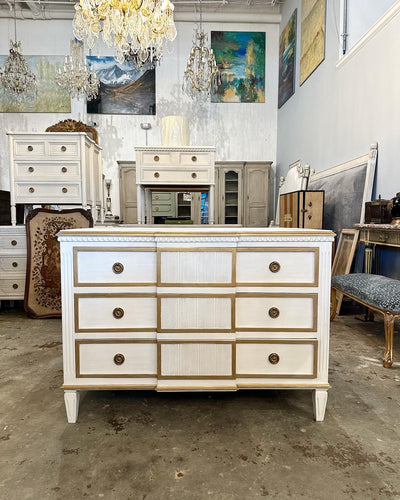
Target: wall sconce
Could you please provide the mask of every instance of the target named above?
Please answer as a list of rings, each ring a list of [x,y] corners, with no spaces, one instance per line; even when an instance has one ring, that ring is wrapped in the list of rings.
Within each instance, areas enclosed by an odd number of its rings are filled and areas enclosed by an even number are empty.
[[[112,181],[111,179],[105,179],[105,185],[107,190],[106,203],[106,210],[105,217],[108,218],[112,218],[113,216],[111,210],[111,204],[110,189]]]

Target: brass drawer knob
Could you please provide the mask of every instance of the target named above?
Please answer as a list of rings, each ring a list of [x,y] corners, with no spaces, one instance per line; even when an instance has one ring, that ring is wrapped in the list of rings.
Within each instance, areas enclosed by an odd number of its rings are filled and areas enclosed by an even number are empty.
[[[268,357],[269,362],[272,364],[277,364],[279,362],[280,358],[278,354],[276,353],[271,353]]]
[[[191,176],[191,177],[195,179],[196,177],[197,179],[197,174],[196,173],[192,173]]]
[[[27,147],[28,151],[31,151],[29,152],[33,151],[33,146],[30,145]]]
[[[121,274],[123,272],[124,268],[123,264],[118,262],[117,262],[113,264],[112,269],[115,274]]]
[[[67,148],[66,146],[61,146],[61,151],[64,152],[68,149]]]
[[[61,171],[64,173],[68,172],[67,171],[67,167],[62,167]]]
[[[18,284],[15,283],[11,286],[13,286],[13,289],[18,289]]]
[[[280,312],[278,308],[276,307],[271,307],[268,312],[269,316],[273,319],[277,318],[279,316]]]
[[[155,157],[154,155],[154,161],[158,162],[160,158],[159,157],[157,154]]]
[[[33,187],[30,187],[29,190],[30,193],[33,193],[35,191]]]
[[[121,365],[123,364],[125,360],[125,356],[123,354],[119,353],[116,353],[114,357],[114,363],[117,365]]]
[[[159,207],[155,207],[155,211],[159,211]]]
[[[154,199],[155,198],[157,201],[159,199],[159,195],[155,195]]]
[[[34,169],[31,165],[28,169],[29,172],[34,172]]]
[[[154,175],[155,178],[159,178],[160,175],[159,172],[155,172]]]
[[[269,270],[274,273],[277,273],[280,269],[281,266],[280,266],[279,262],[275,261],[274,261],[269,264]]]
[[[15,268],[18,267],[18,263],[16,262],[12,262],[12,266]]]
[[[192,158],[191,158],[193,162],[196,162],[197,161],[197,157],[196,156],[192,156]]]
[[[17,241],[16,240],[12,240],[11,243],[12,246],[16,246],[17,245]]]
[[[68,191],[68,189],[64,187],[63,186],[62,191],[63,193],[67,193]]]
[[[115,308],[113,311],[113,315],[115,319],[121,319],[124,315],[124,310],[121,308]]]

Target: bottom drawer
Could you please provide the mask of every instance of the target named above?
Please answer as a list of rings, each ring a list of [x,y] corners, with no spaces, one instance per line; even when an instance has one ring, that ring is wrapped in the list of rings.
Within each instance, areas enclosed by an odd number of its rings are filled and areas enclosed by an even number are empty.
[[[156,377],[157,371],[157,345],[155,340],[146,341],[142,340],[138,341],[130,340],[107,341],[101,340],[76,340],[76,378],[89,377]]]
[[[317,367],[318,345],[317,340],[290,340],[262,341],[238,340],[236,347],[236,369],[237,377],[260,377],[305,378],[317,378]]]
[[[223,378],[225,379],[234,378],[234,343],[227,341],[202,342],[192,341],[181,342],[175,341],[163,341],[159,343],[159,378],[163,379],[167,378],[204,379],[210,378],[214,379]]]
[[[0,299],[13,299],[20,300],[24,298],[25,282],[25,277],[17,277],[19,278],[1,279],[0,282]]]

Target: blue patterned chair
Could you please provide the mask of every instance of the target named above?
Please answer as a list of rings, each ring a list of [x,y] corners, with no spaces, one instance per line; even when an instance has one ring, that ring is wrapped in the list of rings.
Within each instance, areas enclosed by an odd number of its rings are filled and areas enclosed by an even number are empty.
[[[336,292],[339,292],[368,307],[370,310],[379,312],[384,315],[385,337],[385,353],[383,359],[383,365],[386,369],[392,366],[393,339],[395,318],[400,316],[400,280],[394,279],[379,275],[363,273],[355,273],[349,274],[339,275],[332,277],[331,321],[336,316]]]

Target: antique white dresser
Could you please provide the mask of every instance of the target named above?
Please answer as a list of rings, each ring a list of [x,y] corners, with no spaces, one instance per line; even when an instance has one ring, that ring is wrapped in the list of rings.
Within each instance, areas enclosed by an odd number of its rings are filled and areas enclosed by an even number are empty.
[[[79,404],[79,391],[91,389],[154,389],[158,391],[235,390],[242,388],[279,388],[308,389],[313,391],[314,416],[319,422],[324,418],[328,387],[329,314],[332,231],[268,228],[236,228],[224,226],[146,226],[96,228],[60,231],[62,271],[63,349],[65,403],[69,422],[76,422]]]
[[[39,205],[48,204],[80,206],[91,209],[94,221],[104,220],[103,199],[102,162],[101,149],[85,132],[57,132],[37,133],[7,132],[9,139],[10,163],[10,191],[11,221],[12,225],[16,225],[16,204],[35,204]]]
[[[0,301],[5,299],[10,300],[24,300],[25,278],[27,259],[27,251],[25,226],[0,226]]]

